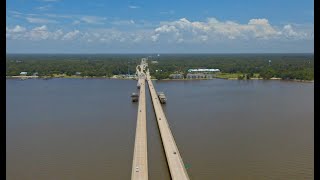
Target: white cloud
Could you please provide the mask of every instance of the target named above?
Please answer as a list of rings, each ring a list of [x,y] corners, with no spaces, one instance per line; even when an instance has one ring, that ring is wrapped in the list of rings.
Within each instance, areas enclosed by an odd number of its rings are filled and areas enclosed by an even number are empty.
[[[131,9],[137,9],[141,7],[137,6],[131,5],[127,7]]]
[[[91,42],[104,43],[124,43],[128,44],[135,43],[146,42],[151,40],[152,30],[140,30],[128,32],[124,31],[122,31],[112,28],[108,28],[106,29],[93,29],[89,31],[82,34],[80,38],[79,36],[79,40],[86,41],[90,40]]]
[[[199,36],[200,40],[203,41],[207,41],[208,40],[208,36],[204,35]]]
[[[37,27],[36,27],[31,30],[31,31],[26,34],[27,37],[31,40],[45,40],[49,38],[50,37],[50,33],[47,30],[47,26],[45,25]]]
[[[41,11],[49,10],[48,9],[52,7],[49,3],[48,5],[38,7],[34,8]]]
[[[80,24],[80,21],[78,20],[74,20],[72,24],[75,25]]]
[[[41,26],[37,27],[36,27],[32,29],[24,35],[24,37],[30,40],[36,41],[43,40],[58,40],[62,38],[63,36],[63,31],[61,29],[54,31],[49,31],[46,25]]]
[[[60,29],[58,30],[54,32],[53,31],[51,38],[55,40],[59,40],[62,36],[63,35],[63,31]]]
[[[9,32],[16,33],[20,33],[26,31],[26,28],[18,25],[17,25],[12,29],[6,28],[6,31]]]
[[[161,22],[158,26],[150,28],[151,27],[135,26],[140,23],[132,20],[113,21],[112,24],[125,25],[134,24],[133,28],[124,28],[116,29],[116,27],[110,28],[98,28],[94,27],[81,30],[66,31],[61,28],[49,30],[46,25],[35,27],[29,30],[25,27],[19,25],[8,27],[6,27],[6,35],[7,39],[42,40],[52,40],[77,41],[83,43],[89,42],[94,43],[109,43],[107,44],[120,43],[132,44],[141,43],[151,43],[156,42],[160,44],[175,43],[206,43],[217,44],[228,41],[237,42],[244,40],[258,40],[267,42],[273,40],[290,40],[313,40],[313,26],[299,26],[291,24],[284,25],[281,27],[271,25],[267,19],[252,19],[243,24],[232,21],[219,21],[214,18],[209,18],[204,21],[191,21],[185,18],[181,18],[181,19],[169,22]],[[96,23],[96,17],[92,18],[92,16],[85,16],[85,20],[89,23]],[[82,20],[74,20],[72,24],[78,24],[83,22],[83,18]],[[79,16],[79,18],[84,17],[84,16]],[[104,20],[107,18],[101,18]]]
[[[119,42],[120,40],[125,41],[123,40],[127,39],[129,34],[124,32],[119,31],[115,29],[101,29],[99,30],[93,30],[87,34],[90,39],[91,39],[106,43]],[[98,34],[100,35],[97,35]]]
[[[10,39],[19,40],[29,40],[33,41],[46,40],[58,40],[62,38],[63,32],[61,29],[54,31],[49,31],[46,25],[39,26],[32,29],[28,30],[24,27],[17,25],[13,28],[6,28],[6,38]]]
[[[26,20],[30,23],[42,24],[53,23],[59,23],[55,20],[43,18],[39,18],[27,17]]]
[[[159,34],[156,34],[151,36],[152,41],[156,42],[157,40],[158,42]]]
[[[22,15],[23,13],[16,11],[12,10],[8,10],[9,13],[14,14]]]
[[[157,33],[167,33],[174,32],[178,32],[178,30],[175,26],[171,25],[163,25],[163,26],[156,28],[155,31]]]
[[[79,30],[76,30],[69,32],[65,34],[62,38],[62,40],[72,40],[77,37],[80,33],[80,31]]]
[[[268,38],[273,36],[280,35],[281,33],[280,31],[276,31],[275,28],[270,25],[268,20],[266,19],[251,19],[248,24],[248,26],[249,30],[254,32],[255,36],[255,37],[260,38],[268,39]],[[253,29],[250,29],[251,28]]]
[[[53,18],[61,18],[72,19],[73,17],[73,15],[68,15],[54,14],[50,14],[46,13],[48,14],[44,14],[45,16]]]
[[[290,25],[285,25],[283,29],[283,33],[288,37],[293,37],[298,35],[298,33],[294,31],[291,25],[289,24]]]
[[[190,21],[186,18],[182,18],[176,21],[166,22],[161,22],[160,27],[154,28],[154,34],[152,37],[153,41],[162,39],[168,42],[172,42],[173,39],[176,42],[185,42],[191,42],[214,41],[226,39],[234,40],[239,39],[259,39],[264,40],[284,38],[293,37],[297,38],[297,36],[301,38],[305,37],[307,35],[304,33],[296,33],[290,25],[286,25],[282,30],[276,26],[272,26],[266,18],[258,19],[252,19],[246,24],[240,24],[236,22],[232,21],[227,21],[223,22],[218,20],[214,18],[208,18],[207,21]]]
[[[44,26],[37,27],[32,30],[39,31],[47,31],[47,29],[46,25],[42,25]]]
[[[86,23],[91,24],[104,24],[104,21],[108,18],[103,17],[93,16],[84,16],[80,18],[80,20]]]
[[[13,39],[20,39],[23,35],[23,34],[26,30],[26,28],[18,25],[17,24],[14,28],[10,28],[6,27],[6,38]]]
[[[118,20],[111,22],[111,24],[116,25],[131,25],[135,24],[135,21],[133,20]]]

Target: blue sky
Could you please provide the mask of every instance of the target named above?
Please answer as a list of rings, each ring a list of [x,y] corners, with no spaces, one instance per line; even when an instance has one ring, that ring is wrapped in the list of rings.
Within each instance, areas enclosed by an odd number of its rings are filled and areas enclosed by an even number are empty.
[[[93,1],[71,0],[7,0],[6,15],[6,28],[7,52],[12,53],[253,53],[314,52],[314,4],[312,0],[257,0],[253,1],[245,0],[238,1],[232,0],[217,1],[213,0],[145,1],[147,0],[133,1],[111,0],[107,1],[97,0]]]

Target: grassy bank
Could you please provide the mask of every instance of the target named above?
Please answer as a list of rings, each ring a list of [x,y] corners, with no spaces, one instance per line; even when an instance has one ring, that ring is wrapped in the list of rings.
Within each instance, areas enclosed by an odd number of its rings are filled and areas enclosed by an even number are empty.
[[[228,73],[220,72],[216,74],[215,75],[216,78],[229,79],[237,79],[241,76],[245,76],[244,75],[243,73]],[[258,73],[254,73],[252,77],[249,78],[256,79],[260,79],[260,75]]]

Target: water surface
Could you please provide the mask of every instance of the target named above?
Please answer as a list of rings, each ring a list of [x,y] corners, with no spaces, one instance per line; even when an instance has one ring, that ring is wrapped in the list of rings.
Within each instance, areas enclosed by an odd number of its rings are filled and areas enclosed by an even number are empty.
[[[180,152],[191,179],[314,179],[313,143],[314,127],[314,84],[293,82],[251,80],[253,81],[224,80],[216,79],[200,81],[158,81],[154,83],[158,91],[165,91],[169,103],[163,106]],[[136,120],[137,104],[130,102],[130,93],[136,91],[136,82],[128,80],[82,79],[53,79],[51,80],[7,80],[7,94],[6,104],[7,108],[6,145],[6,172],[8,180],[15,179],[79,179],[130,179]],[[148,159],[149,163],[149,179],[161,180],[170,178],[161,140],[151,104],[150,96],[147,92]]]

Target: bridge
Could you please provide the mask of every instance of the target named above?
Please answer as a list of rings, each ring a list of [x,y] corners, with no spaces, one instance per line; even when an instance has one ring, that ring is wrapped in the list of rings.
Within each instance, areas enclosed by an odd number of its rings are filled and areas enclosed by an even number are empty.
[[[182,159],[175,141],[169,126],[168,122],[157,95],[156,90],[152,82],[149,70],[147,67],[146,59],[143,58],[140,65],[137,66],[138,83],[140,84],[140,91],[138,111],[137,123],[135,144],[133,161],[132,172],[132,176],[131,176],[133,180],[142,179],[148,179],[147,164],[147,145],[146,122],[145,92],[145,80],[147,80],[153,106],[155,112],[164,150],[165,151],[167,163],[169,167],[171,178],[174,180],[189,180],[189,178]]]
[[[147,138],[146,117],[146,110],[145,89],[145,75],[143,71],[144,69],[144,65],[139,69],[137,68],[138,79],[138,83],[140,88],[139,103],[138,108],[137,119],[136,132],[134,150],[131,179],[134,180],[147,180],[148,178],[148,171],[147,150]]]

